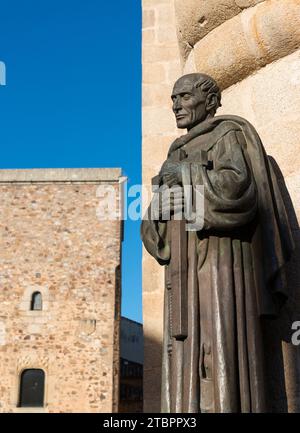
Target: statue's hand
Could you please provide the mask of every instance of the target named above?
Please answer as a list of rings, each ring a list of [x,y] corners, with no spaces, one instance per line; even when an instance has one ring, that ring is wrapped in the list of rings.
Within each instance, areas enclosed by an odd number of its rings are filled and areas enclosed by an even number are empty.
[[[168,186],[171,187],[175,185],[182,185],[181,166],[179,162],[177,162],[165,161],[161,169],[159,174],[162,180],[163,184]]]
[[[177,186],[176,188],[172,188],[172,192],[168,191],[167,187],[160,193],[161,195],[160,218],[163,220],[170,220],[172,215],[176,214],[177,215],[182,215],[184,207],[184,198],[183,187]]]

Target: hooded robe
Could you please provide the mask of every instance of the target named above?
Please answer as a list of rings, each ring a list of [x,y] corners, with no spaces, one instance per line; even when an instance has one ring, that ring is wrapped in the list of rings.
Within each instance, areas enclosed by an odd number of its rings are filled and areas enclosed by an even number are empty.
[[[188,232],[187,255],[188,327],[187,338],[179,340],[171,336],[172,320],[177,320],[172,315],[172,288],[170,283],[171,239],[168,221],[151,220],[151,203],[141,228],[142,237],[145,248],[160,264],[165,266],[165,293],[161,412],[265,412],[269,410],[265,384],[263,343],[261,321],[267,318],[277,317],[282,306],[288,298],[284,275],[284,266],[290,258],[294,247],[287,215],[275,176],[257,132],[249,122],[237,116],[216,116],[197,125],[170,146],[167,162],[179,148],[186,154],[182,167],[190,167],[190,182],[194,188],[198,185],[204,185],[204,224],[202,230]]]

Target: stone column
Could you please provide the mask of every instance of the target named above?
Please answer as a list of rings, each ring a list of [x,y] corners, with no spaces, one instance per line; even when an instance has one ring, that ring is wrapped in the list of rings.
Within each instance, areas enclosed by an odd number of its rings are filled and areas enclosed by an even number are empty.
[[[143,182],[149,191],[151,184],[151,179],[158,171],[162,162],[165,158],[169,144],[176,136],[177,132],[172,113],[170,96],[173,83],[181,73],[180,56],[176,33],[174,2],[167,0],[143,0],[143,150],[142,154],[143,168]],[[160,405],[161,352],[163,296],[163,271],[149,255],[144,250],[143,261],[143,299],[144,333],[145,350],[144,355],[144,412],[160,411]],[[149,204],[150,195],[144,202],[144,209]]]

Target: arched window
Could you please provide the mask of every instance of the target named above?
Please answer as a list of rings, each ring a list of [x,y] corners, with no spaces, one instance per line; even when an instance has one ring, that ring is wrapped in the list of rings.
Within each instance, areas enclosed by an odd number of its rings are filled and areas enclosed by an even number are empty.
[[[22,372],[20,382],[19,407],[44,407],[44,394],[45,374],[43,370],[39,369],[27,369]]]
[[[37,292],[39,291],[32,293],[31,304],[31,310],[42,310],[42,296],[41,292]]]

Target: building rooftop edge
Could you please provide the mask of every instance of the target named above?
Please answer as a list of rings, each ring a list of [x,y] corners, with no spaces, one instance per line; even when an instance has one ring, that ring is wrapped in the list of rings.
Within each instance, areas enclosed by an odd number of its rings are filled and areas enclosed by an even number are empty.
[[[122,174],[122,168],[35,168],[33,169],[0,169],[0,183],[21,182],[70,182],[74,181],[83,182],[103,181],[107,182],[111,181],[118,182]]]
[[[122,315],[121,316],[121,320],[126,320],[134,323],[141,326],[142,327],[143,327],[143,323],[141,322],[139,322],[135,320],[129,318]]]

